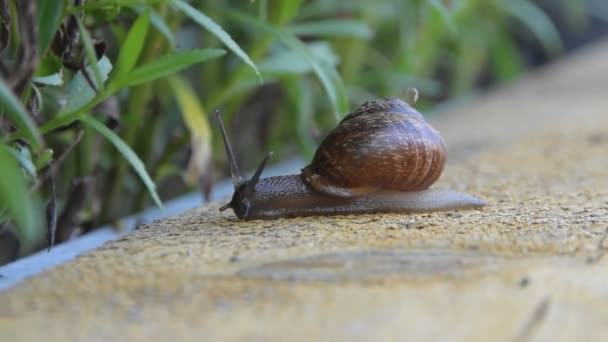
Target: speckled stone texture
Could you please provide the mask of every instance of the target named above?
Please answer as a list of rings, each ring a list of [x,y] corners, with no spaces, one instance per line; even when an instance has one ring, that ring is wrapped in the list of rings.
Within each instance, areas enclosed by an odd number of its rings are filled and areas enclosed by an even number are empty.
[[[372,215],[238,222],[230,212],[218,213],[218,203],[145,226],[131,234],[0,294],[0,334],[3,341],[190,340],[194,341],[377,340],[536,341],[608,341],[608,257],[603,257],[608,247],[608,121],[608,41],[533,73],[510,86],[489,92],[432,120],[449,145],[448,165],[436,187],[454,188],[480,196],[489,203],[484,210],[411,215]]]

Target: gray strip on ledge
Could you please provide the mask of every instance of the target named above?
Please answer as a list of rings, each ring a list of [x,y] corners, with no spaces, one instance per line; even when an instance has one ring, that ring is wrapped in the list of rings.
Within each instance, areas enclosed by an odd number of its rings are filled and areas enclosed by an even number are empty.
[[[173,216],[203,204],[200,193],[193,193],[164,203],[164,211],[154,207],[139,214],[124,218],[120,223],[123,228],[119,231],[108,225],[95,230],[87,234],[65,243],[53,247],[50,252],[44,250],[0,267],[0,291],[7,289],[34,275],[65,263],[88,251],[96,248],[108,242],[119,238],[131,232],[138,224],[150,222],[161,218]],[[295,158],[290,160],[273,165],[264,171],[264,177],[274,176],[284,174],[297,173],[306,164],[303,158]],[[219,200],[227,198],[232,194],[233,188],[231,180],[225,180],[214,185],[210,200]]]

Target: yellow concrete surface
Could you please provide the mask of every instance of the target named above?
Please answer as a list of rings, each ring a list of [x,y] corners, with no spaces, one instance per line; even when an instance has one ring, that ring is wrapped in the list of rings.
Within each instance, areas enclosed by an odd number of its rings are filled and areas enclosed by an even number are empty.
[[[511,341],[608,341],[608,257],[603,257],[608,244],[608,42],[604,42],[534,73],[504,88],[494,90],[432,119],[449,146],[449,162],[437,187],[453,188],[475,194],[489,202],[485,210],[409,215],[372,215],[238,222],[231,212],[218,213],[218,203],[147,225],[120,240],[108,244],[69,263],[39,275],[0,294],[0,331],[3,341],[95,341],[99,340],[174,341],[398,340]]]

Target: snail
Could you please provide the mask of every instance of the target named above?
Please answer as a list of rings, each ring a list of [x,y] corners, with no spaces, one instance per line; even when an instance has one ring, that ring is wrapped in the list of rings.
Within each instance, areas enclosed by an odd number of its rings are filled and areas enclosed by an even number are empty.
[[[479,208],[485,205],[483,201],[473,196],[451,190],[428,188],[441,176],[446,158],[445,145],[438,131],[429,125],[420,113],[403,100],[392,98],[368,101],[343,118],[318,147],[311,163],[302,169],[301,174],[259,178],[272,153],[268,153],[261,162],[251,179],[245,181],[240,175],[231,145],[218,110],[216,114],[226,151],[235,190],[230,202],[218,210],[222,211],[231,208],[239,219],[271,219],[289,217],[375,213],[414,213]]]

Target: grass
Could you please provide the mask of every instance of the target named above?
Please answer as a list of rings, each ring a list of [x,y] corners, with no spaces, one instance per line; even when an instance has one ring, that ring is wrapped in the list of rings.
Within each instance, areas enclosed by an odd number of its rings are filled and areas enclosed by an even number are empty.
[[[440,101],[460,96],[487,80],[504,83],[525,71],[526,62],[519,48],[523,40],[538,47],[549,57],[558,56],[563,50],[557,28],[538,3],[530,0],[468,0],[448,1],[434,0],[332,1],[316,0],[268,1],[101,0],[95,1],[65,0],[55,2],[42,0],[12,3],[2,10],[3,25],[0,33],[3,79],[0,83],[0,118],[3,139],[0,145],[0,230],[13,232],[20,242],[22,256],[45,246],[47,236],[58,236],[58,242],[148,206],[197,187],[206,194],[225,165],[220,140],[207,116],[217,107],[224,111],[224,119],[239,133],[234,145],[246,168],[254,165],[265,150],[273,149],[279,157],[298,152],[311,156],[318,140],[348,111],[368,99],[383,96],[401,96],[407,87],[417,87],[422,95],[421,106],[428,108]],[[563,0],[557,7],[565,13],[579,13],[572,21],[580,24],[585,18],[585,5]],[[94,186],[82,187],[83,180],[93,180]],[[34,22],[39,35],[28,31]]]

